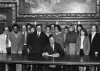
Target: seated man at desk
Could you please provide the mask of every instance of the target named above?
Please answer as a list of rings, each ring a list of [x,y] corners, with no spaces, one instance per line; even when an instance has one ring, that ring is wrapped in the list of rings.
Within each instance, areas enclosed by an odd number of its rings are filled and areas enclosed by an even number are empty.
[[[53,36],[54,35],[50,35],[49,39],[49,43],[44,50],[42,54],[42,56],[46,57],[46,58],[50,57],[54,57],[55,58],[60,57],[64,55],[64,52],[59,44],[55,42],[55,40]],[[47,65],[49,66],[45,66],[46,71],[56,71],[60,70],[60,67],[55,65]]]

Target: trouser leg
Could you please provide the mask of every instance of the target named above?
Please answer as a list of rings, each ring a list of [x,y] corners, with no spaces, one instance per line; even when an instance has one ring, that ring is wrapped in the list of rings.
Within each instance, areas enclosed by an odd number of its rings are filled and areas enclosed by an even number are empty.
[[[0,66],[0,71],[5,71],[6,65],[5,67],[6,64],[1,63]]]
[[[16,64],[8,64],[8,71],[16,71]]]

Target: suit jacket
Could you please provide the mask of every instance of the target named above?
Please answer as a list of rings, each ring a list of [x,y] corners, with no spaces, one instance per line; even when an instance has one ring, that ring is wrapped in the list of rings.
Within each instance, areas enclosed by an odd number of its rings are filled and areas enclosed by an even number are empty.
[[[9,39],[11,42],[11,53],[18,53],[18,51],[22,51],[23,50],[24,42],[24,35],[20,32],[19,31],[16,38],[14,31],[13,33],[12,31],[9,35]]]
[[[49,40],[47,36],[42,32],[41,32],[40,36],[38,36],[36,31],[33,33],[28,34],[27,39],[27,44],[29,48],[30,52],[30,55],[37,54],[37,55],[41,55],[42,53],[42,51],[44,48],[49,42]]]
[[[91,42],[91,37],[92,35],[91,34],[89,35],[91,43],[90,54],[91,55],[95,55],[95,51],[98,51],[100,56],[100,34],[98,33],[96,33],[92,41]]]
[[[90,42],[88,37],[86,36],[83,41],[83,49],[84,55],[89,55],[90,49]],[[76,47],[76,53],[79,54],[80,52],[81,41],[81,37],[79,36],[77,40]]]
[[[61,47],[60,44],[59,44],[55,42],[54,47],[54,51],[52,48],[49,43],[48,45],[47,45],[43,51],[44,52],[48,52],[49,54],[58,53],[60,54],[60,57],[64,55],[64,52]]]

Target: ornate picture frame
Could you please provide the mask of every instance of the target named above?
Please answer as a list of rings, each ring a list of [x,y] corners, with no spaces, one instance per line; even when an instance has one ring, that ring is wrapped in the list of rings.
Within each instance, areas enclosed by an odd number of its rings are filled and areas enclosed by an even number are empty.
[[[16,22],[17,10],[17,3],[13,1],[11,2],[6,2],[8,1],[5,2],[1,1],[0,4],[0,8],[7,8],[9,10],[10,8],[11,12],[10,10],[11,14],[11,18],[10,16],[11,20],[11,23],[15,23]]]
[[[100,10],[99,11],[100,5],[100,0],[96,0],[96,13],[56,13],[50,14],[52,13],[48,14],[49,13],[41,14],[22,14],[19,12],[20,8],[20,2],[19,4],[20,0],[17,0],[17,16],[20,17],[27,17],[40,18],[40,19],[43,18],[41,19],[45,18],[43,19],[48,18],[96,18],[100,16],[99,12]]]

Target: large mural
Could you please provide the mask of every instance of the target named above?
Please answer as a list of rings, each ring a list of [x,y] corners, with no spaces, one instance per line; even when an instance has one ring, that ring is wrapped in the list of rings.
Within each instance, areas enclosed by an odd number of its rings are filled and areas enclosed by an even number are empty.
[[[43,13],[41,14],[46,13],[96,13],[96,0],[19,0],[19,12],[23,14],[33,14],[38,13],[40,14]]]

